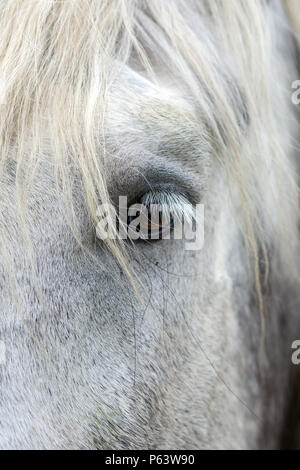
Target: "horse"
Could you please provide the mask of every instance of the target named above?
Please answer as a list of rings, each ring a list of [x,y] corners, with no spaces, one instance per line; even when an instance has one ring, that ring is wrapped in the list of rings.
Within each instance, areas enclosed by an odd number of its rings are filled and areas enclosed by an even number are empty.
[[[291,449],[300,445],[298,402],[299,367],[292,361],[293,343],[300,339],[299,296],[299,211],[298,207],[299,109],[293,101],[293,84],[299,77],[299,47],[300,17],[295,0],[88,0],[60,1],[0,0],[0,343],[0,448],[7,449]],[[184,204],[192,213],[197,205],[203,206],[203,245],[188,250],[184,238],[123,239],[115,227],[115,236],[105,237],[99,222],[99,206],[110,205],[109,220],[118,209],[120,196],[129,204],[164,202],[170,214],[182,214]]]

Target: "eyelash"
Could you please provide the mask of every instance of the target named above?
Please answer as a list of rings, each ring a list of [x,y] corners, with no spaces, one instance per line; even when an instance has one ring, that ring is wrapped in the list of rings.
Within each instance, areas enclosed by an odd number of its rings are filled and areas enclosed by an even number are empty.
[[[193,208],[192,204],[188,200],[188,199],[181,194],[168,191],[150,191],[142,196],[137,203],[134,204],[129,207],[129,211],[138,205],[148,208],[148,219],[144,221],[146,226],[143,235],[148,235],[144,237],[140,236],[142,240],[155,241],[161,240],[163,235],[168,230],[170,234],[173,231],[176,220],[182,221],[183,216],[185,216],[185,221],[192,223],[194,219]],[[155,217],[159,216],[159,227],[155,223],[153,228],[153,226],[151,214],[154,215],[154,213],[149,211],[157,206],[159,212]],[[136,214],[133,218],[128,214],[127,227],[136,218]],[[165,226],[163,224],[166,220],[169,224]],[[155,221],[157,223],[157,217]]]

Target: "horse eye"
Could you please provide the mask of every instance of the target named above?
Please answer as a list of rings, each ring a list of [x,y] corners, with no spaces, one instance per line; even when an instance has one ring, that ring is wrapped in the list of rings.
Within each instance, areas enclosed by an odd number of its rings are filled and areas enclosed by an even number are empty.
[[[184,211],[184,206],[188,204],[187,199],[180,195],[169,192],[159,191],[152,191],[147,193],[136,203],[130,206],[127,213],[127,218],[126,225],[128,236],[131,240],[141,240],[156,241],[164,239],[170,239],[175,225],[175,220],[179,221]]]

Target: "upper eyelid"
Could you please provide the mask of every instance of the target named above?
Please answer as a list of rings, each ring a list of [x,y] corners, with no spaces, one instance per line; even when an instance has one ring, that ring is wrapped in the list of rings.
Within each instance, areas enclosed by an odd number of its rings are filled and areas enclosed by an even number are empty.
[[[203,182],[208,180],[203,171],[200,183],[199,185],[199,175],[172,163],[164,161],[159,157],[155,156],[144,170],[142,173],[142,178],[138,178],[136,182],[137,186],[141,185],[141,190],[139,194],[135,194],[135,200],[143,197],[147,193],[158,193],[180,194],[193,204],[200,202],[201,197],[205,190]]]
[[[193,204],[200,203],[206,192],[209,179],[209,170],[197,168],[193,171],[145,150],[142,154],[132,158],[128,163],[121,159],[120,164],[117,169],[116,176],[120,173],[120,178],[114,177],[109,181],[108,190],[113,204],[117,209],[118,205],[118,199],[120,195],[127,196],[128,202],[128,206],[137,202],[147,193],[150,192],[155,193],[160,192],[179,193]]]

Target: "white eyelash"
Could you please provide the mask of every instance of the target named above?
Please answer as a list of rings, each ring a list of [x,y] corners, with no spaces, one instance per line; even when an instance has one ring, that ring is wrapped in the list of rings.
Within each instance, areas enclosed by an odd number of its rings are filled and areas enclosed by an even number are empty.
[[[159,210],[161,211],[162,216],[167,216],[171,214],[174,220],[182,221],[183,217],[184,217],[185,222],[192,224],[195,219],[195,213],[193,205],[188,201],[188,199],[179,193],[176,193],[168,191],[150,191],[146,194],[145,194],[141,200],[141,203],[146,206],[149,207],[157,205]]]

